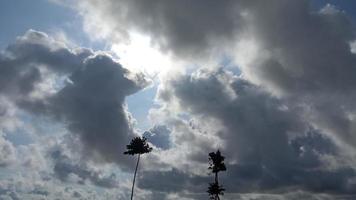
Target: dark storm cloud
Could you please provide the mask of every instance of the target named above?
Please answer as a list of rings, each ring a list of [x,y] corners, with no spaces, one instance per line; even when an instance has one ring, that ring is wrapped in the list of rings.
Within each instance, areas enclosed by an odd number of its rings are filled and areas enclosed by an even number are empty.
[[[124,105],[125,97],[138,91],[147,85],[147,81],[143,75],[131,73],[108,55],[95,53],[83,48],[72,49],[41,32],[30,30],[23,36],[18,38],[15,43],[10,45],[0,55],[0,84],[0,95],[14,102],[21,108],[31,113],[46,115],[57,121],[64,123],[72,133],[79,137],[84,147],[83,155],[88,157],[94,156],[108,162],[125,163],[129,159],[122,154],[126,144],[134,134],[131,125],[130,117]],[[39,97],[34,97],[33,93],[42,93],[39,89],[39,84],[53,75],[54,87],[52,93],[45,94]]]

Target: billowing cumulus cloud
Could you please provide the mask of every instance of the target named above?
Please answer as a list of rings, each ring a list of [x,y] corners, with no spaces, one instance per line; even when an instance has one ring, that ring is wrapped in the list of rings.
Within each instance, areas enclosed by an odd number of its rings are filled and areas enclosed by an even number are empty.
[[[126,110],[124,103],[125,96],[129,95],[139,90],[141,86],[126,77],[129,73],[109,57],[105,56],[96,56],[85,61],[83,68],[75,72],[69,77],[70,83],[49,100],[50,104],[51,112],[59,118],[67,121],[69,129],[80,136],[81,140],[86,146],[89,153],[99,153],[101,158],[105,158],[108,161],[121,161],[126,160],[122,153],[125,149],[125,146],[133,134],[129,115]]]
[[[23,36],[18,38],[15,43],[8,46],[0,55],[1,85],[1,96],[27,112],[47,116],[66,125],[69,130],[78,137],[83,149],[83,156],[99,158],[107,162],[126,163],[128,159],[122,155],[126,144],[134,134],[131,124],[130,115],[127,111],[124,103],[125,97],[138,91],[147,85],[148,81],[141,74],[133,74],[124,68],[111,57],[105,54],[97,54],[88,49],[80,48],[73,49],[41,32],[30,30]]]
[[[257,7],[255,12],[256,18],[251,17],[251,27],[256,30],[252,37],[258,38],[261,49],[266,54],[264,58],[256,58],[248,65],[241,67],[246,77],[259,85],[263,85],[276,94],[293,100],[293,106],[302,106],[306,111],[304,117],[309,119],[317,126],[336,135],[345,142],[354,145],[355,141],[354,129],[355,123],[352,116],[355,112],[353,104],[355,98],[354,87],[355,77],[354,79],[356,57],[350,50],[349,42],[354,39],[354,30],[345,14],[329,6],[318,12],[312,12],[308,10],[308,4],[306,3],[276,4],[276,7]],[[292,22],[283,17],[287,13]]]
[[[294,106],[302,106],[305,110],[304,117],[311,121],[320,128],[335,135],[340,139],[354,146],[356,141],[353,133],[355,129],[353,101],[355,97],[354,90],[355,80],[354,76],[356,55],[351,51],[350,43],[356,39],[352,23],[345,13],[338,10],[332,5],[327,5],[320,10],[313,8],[308,0],[288,2],[282,0],[262,1],[225,1],[217,3],[213,1],[156,1],[150,2],[138,0],[130,1],[113,1],[109,0],[101,1],[92,0],[80,2],[78,7],[87,22],[86,27],[99,26],[104,30],[107,36],[120,35],[130,35],[130,30],[151,36],[153,44],[157,44],[165,52],[169,51],[183,59],[190,57],[196,60],[216,55],[215,49],[233,59],[246,79],[257,85],[262,85],[270,92],[281,97],[293,99]],[[105,23],[91,23],[98,18]]]
[[[202,70],[190,76],[184,76],[179,79],[171,81],[165,91],[160,91],[165,94],[172,93],[170,99],[176,97],[181,107],[187,109],[190,113],[195,113],[204,120],[211,120],[211,116],[217,119],[221,124],[221,129],[219,137],[227,141],[226,146],[237,148],[231,153],[238,156],[241,161],[247,159],[246,162],[250,159],[254,162],[258,162],[259,159],[267,160],[270,158],[259,158],[260,152],[270,153],[271,159],[288,161],[288,148],[287,133],[302,130],[304,124],[286,107],[284,108],[282,103],[259,88],[238,77],[234,77],[231,73],[227,73],[223,70],[212,72]],[[269,129],[269,133],[264,132]]]
[[[332,140],[319,130],[315,129],[308,121],[304,121],[300,110],[288,107],[288,101],[280,100],[267,92],[261,87],[254,85],[240,77],[234,75],[230,72],[221,69],[216,71],[200,70],[190,75],[178,76],[164,83],[165,87],[159,91],[158,98],[164,102],[167,109],[178,110],[188,112],[197,125],[190,125],[188,129],[201,131],[199,125],[204,127],[208,135],[215,135],[220,138],[219,147],[224,153],[228,159],[226,176],[222,173],[221,180],[231,193],[268,192],[285,192],[292,188],[320,193],[341,194],[354,194],[356,170],[349,164],[332,167],[325,157],[334,160],[343,157],[340,149]],[[207,170],[199,175],[193,175],[196,169],[194,167],[177,176],[176,173],[165,171],[145,174],[141,177],[139,186],[152,190],[153,186],[146,183],[153,183],[156,178],[162,180],[169,179],[174,180],[175,177],[188,176],[183,180],[202,177],[194,186],[203,185],[208,180]],[[204,144],[187,136],[189,132],[179,133],[182,138],[179,144],[188,143],[189,151],[180,157],[188,162],[206,163],[207,152],[209,151]],[[197,192],[191,184],[192,180],[187,183],[183,182],[179,185],[192,194]],[[167,193],[168,189],[158,186],[155,190]],[[184,191],[171,184],[172,190]],[[178,125],[173,123],[173,137]],[[201,135],[199,141],[203,141],[205,136]],[[219,142],[210,138],[214,144]]]
[[[355,33],[352,22],[345,13],[328,4],[318,11],[308,0],[293,1],[277,0],[266,1],[254,0],[219,1],[209,0],[188,1],[184,0],[163,1],[127,0],[87,0],[73,3],[84,19],[84,27],[93,38],[103,38],[111,42],[128,43],[130,35],[141,34],[149,37],[152,46],[179,59],[193,61],[225,57],[235,69],[201,69],[194,72],[178,75],[173,72],[161,77],[157,99],[160,106],[151,110],[150,117],[159,125],[143,134],[158,148],[142,162],[143,169],[138,178],[138,195],[152,199],[205,199],[204,192],[210,177],[207,173],[207,154],[219,147],[226,156],[227,172],[222,173],[221,180],[227,190],[226,199],[345,199],[354,198],[356,191],[356,175],[354,159],[351,155],[356,145],[355,126],[355,76],[356,72]],[[41,32],[29,31],[0,54],[0,96],[4,106],[0,106],[0,119],[12,117],[18,108],[37,115],[44,115],[64,124],[82,148],[83,155],[103,161],[114,162],[126,166],[130,159],[122,155],[125,146],[134,133],[130,116],[125,105],[125,97],[137,92],[147,84],[147,80],[141,75],[132,74],[108,55],[81,48],[71,48]],[[64,182],[73,176],[108,188],[113,187],[113,177],[101,177],[87,168],[73,163],[66,157],[57,155],[54,159],[54,172]],[[42,188],[31,188],[31,194],[45,196],[50,195]],[[71,198],[85,198],[85,191],[69,191]],[[12,189],[4,189],[3,195],[13,198],[18,198]],[[0,122],[7,130],[16,127],[16,123]],[[253,192],[275,194],[271,195],[248,194]],[[301,191],[291,193],[291,189]]]

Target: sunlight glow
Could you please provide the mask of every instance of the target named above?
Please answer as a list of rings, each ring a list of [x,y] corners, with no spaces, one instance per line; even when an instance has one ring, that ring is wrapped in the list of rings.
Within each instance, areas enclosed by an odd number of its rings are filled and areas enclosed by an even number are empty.
[[[151,76],[155,76],[163,72],[167,72],[172,66],[172,62],[169,55],[164,54],[157,48],[153,47],[151,40],[148,36],[141,35],[136,33],[130,33],[130,40],[127,44],[123,43],[117,44],[112,45],[111,49],[119,58],[120,63],[127,68],[133,71],[139,72],[143,72]]]

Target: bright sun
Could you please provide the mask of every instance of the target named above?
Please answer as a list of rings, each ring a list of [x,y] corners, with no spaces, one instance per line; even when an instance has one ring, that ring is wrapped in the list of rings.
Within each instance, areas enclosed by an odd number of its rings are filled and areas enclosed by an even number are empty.
[[[169,55],[166,55],[160,52],[158,48],[152,47],[151,41],[149,37],[135,33],[130,33],[130,41],[126,44],[116,44],[112,45],[111,49],[119,58],[120,63],[127,68],[133,71],[138,71],[143,72],[151,76],[155,76],[160,73],[168,71],[171,66],[172,66],[172,62]]]

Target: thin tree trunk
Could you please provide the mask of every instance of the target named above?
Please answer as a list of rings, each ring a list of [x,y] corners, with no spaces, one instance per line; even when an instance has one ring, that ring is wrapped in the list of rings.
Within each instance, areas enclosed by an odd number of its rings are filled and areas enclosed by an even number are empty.
[[[133,200],[134,187],[135,183],[137,170],[139,165],[140,158],[140,154],[138,154],[138,157],[136,167],[135,169],[133,182],[131,194],[131,200]]]
[[[218,182],[218,172],[215,172],[215,182],[218,186],[219,185]],[[217,193],[215,197],[216,200],[220,200],[219,196]]]

